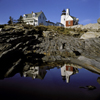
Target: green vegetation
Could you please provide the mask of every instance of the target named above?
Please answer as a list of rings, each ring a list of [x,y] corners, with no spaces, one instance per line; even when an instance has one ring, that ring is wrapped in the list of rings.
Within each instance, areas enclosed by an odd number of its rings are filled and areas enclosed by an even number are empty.
[[[87,31],[86,29],[82,30],[81,28],[74,28],[76,29],[72,28],[74,29],[70,28],[66,28],[57,26],[46,26],[41,25],[34,27],[36,30],[41,32],[46,31],[52,31],[52,32],[66,35],[71,36],[76,36],[78,37],[81,36],[84,32],[88,32]]]
[[[18,23],[24,23],[23,18],[21,15],[18,20],[17,19]]]
[[[24,23],[23,18],[21,15],[18,20],[13,20],[13,19],[10,15],[9,19],[11,20],[8,21],[8,25],[21,26],[26,29],[35,29],[38,33],[42,34],[44,30],[45,31],[52,31],[54,33],[62,34],[70,36],[75,36],[79,37],[80,36],[85,32],[87,32],[87,30],[85,29],[82,30],[81,28],[67,28],[56,26],[48,26],[40,25],[35,27],[34,25],[26,25],[28,24]]]
[[[33,29],[35,27],[32,25],[28,25],[30,24],[26,25],[28,24],[22,24],[25,29]]]
[[[5,25],[6,27],[6,24],[2,24],[4,25],[0,25],[0,28],[4,28]]]
[[[22,15],[21,15],[18,20],[14,20],[11,16],[9,18],[8,25],[11,25],[19,23],[20,24],[24,23],[24,21]]]
[[[13,23],[13,19],[10,15],[8,23],[10,25],[14,24]]]
[[[38,33],[42,34],[44,30],[45,31],[51,31],[52,33],[56,33],[65,35],[79,37],[86,32],[88,31],[86,29],[76,28],[72,28],[74,29],[70,28],[66,28],[57,26],[47,26],[41,25],[37,26],[31,25],[28,24],[28,25],[24,23],[23,22],[22,16],[21,15],[18,21],[20,21],[12,25],[13,21],[13,20],[10,15],[10,19],[8,23],[9,23],[9,25],[5,25],[10,28],[11,27],[16,26],[20,28],[21,26],[21,29],[35,29]],[[4,28],[4,25],[1,25],[0,27],[3,28]]]

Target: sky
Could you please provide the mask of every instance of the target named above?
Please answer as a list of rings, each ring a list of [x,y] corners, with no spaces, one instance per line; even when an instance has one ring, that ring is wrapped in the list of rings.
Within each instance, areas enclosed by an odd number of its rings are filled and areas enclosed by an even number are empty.
[[[61,18],[62,10],[65,9],[65,11],[68,7],[70,10],[70,15],[75,17],[79,18],[79,24],[81,24],[85,25],[91,23],[97,23],[97,20],[100,16],[100,0],[0,0],[0,24],[7,24],[8,21],[10,16],[14,19],[17,20],[20,16],[21,15],[23,16],[24,14],[28,14],[32,12],[32,11],[34,12],[38,12],[43,11],[48,21],[49,19],[52,22],[57,23],[55,22],[60,22]]]

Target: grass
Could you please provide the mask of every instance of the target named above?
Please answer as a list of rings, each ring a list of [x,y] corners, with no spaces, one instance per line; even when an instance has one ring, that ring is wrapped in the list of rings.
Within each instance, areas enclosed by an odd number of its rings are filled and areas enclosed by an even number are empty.
[[[0,27],[4,28],[4,26],[6,27],[5,28],[16,26],[21,27],[23,27],[24,30],[24,28],[27,29],[34,29],[39,33],[41,34],[43,31],[51,31],[55,33],[62,34],[70,36],[78,36],[78,37],[84,33],[88,31],[86,29],[82,30],[81,28],[77,28],[71,29],[73,28],[67,28],[56,26],[46,26],[42,25],[36,26],[36,27],[32,25],[22,24],[15,24],[13,25],[9,26],[11,25],[2,25]],[[77,34],[76,35],[76,33],[77,33]]]

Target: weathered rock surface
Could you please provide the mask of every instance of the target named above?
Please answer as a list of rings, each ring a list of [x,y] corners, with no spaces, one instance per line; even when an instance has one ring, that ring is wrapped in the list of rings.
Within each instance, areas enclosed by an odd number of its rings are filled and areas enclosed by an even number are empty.
[[[87,86],[85,86],[85,87],[83,86],[79,87],[85,89],[92,90],[96,89],[96,87],[91,85]]]
[[[43,38],[40,44],[39,44],[35,46],[39,48],[35,51],[38,53],[45,54],[43,55],[51,56],[51,55],[56,57],[56,56],[60,55],[59,56],[64,59],[64,58],[66,59],[68,57],[76,57],[82,55],[92,56],[96,56],[100,57],[99,50],[100,50],[99,47],[100,38],[96,38],[84,40],[82,40],[78,38],[71,37],[62,35],[58,35],[60,36],[49,38],[50,37]]]
[[[100,85],[100,77],[99,78],[98,76],[97,81]]]
[[[100,19],[99,17],[97,21],[98,23],[99,25],[100,23]]]
[[[100,32],[87,32],[83,34],[80,38],[81,39],[87,39],[92,38],[96,38],[100,37]]]
[[[44,63],[49,62],[53,62],[62,61],[65,63],[69,62],[77,64],[81,66],[85,67],[90,70],[95,71],[98,73],[100,73],[99,69],[100,69],[99,65],[100,63],[100,40],[99,36],[98,36],[94,38],[82,39],[69,36],[62,34],[58,34],[57,32],[49,31],[44,31],[43,34],[44,35],[40,34],[40,31],[36,31],[34,28],[30,29],[27,29],[19,26],[15,26],[12,28],[13,27],[8,27],[4,29],[0,32],[0,64],[3,71],[0,73],[2,79],[2,73],[5,75],[3,76],[9,76],[10,72],[15,69],[17,65],[18,70],[26,70],[30,67],[34,65],[41,65]],[[95,67],[97,68],[94,68]]]
[[[0,31],[2,31],[2,28],[0,28]]]
[[[95,32],[100,32],[100,24],[98,23],[93,23],[95,24],[89,23],[91,24],[83,25],[76,25],[68,27],[66,28],[79,29],[80,28],[81,30],[85,30],[84,29],[90,32],[90,31]],[[99,20],[98,21],[99,23]]]

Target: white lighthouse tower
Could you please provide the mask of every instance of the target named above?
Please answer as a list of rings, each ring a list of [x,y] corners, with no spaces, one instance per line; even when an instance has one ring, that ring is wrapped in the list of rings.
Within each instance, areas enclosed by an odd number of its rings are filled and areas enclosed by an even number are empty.
[[[75,17],[70,15],[70,9],[67,8],[65,12],[65,10],[62,11],[61,19],[61,23],[66,27],[75,25],[79,25],[78,24],[79,19]]]
[[[70,10],[68,9],[66,9],[66,16],[69,16],[70,14]]]
[[[66,12],[67,11],[63,10],[61,16],[61,22],[65,27],[66,17]]]

